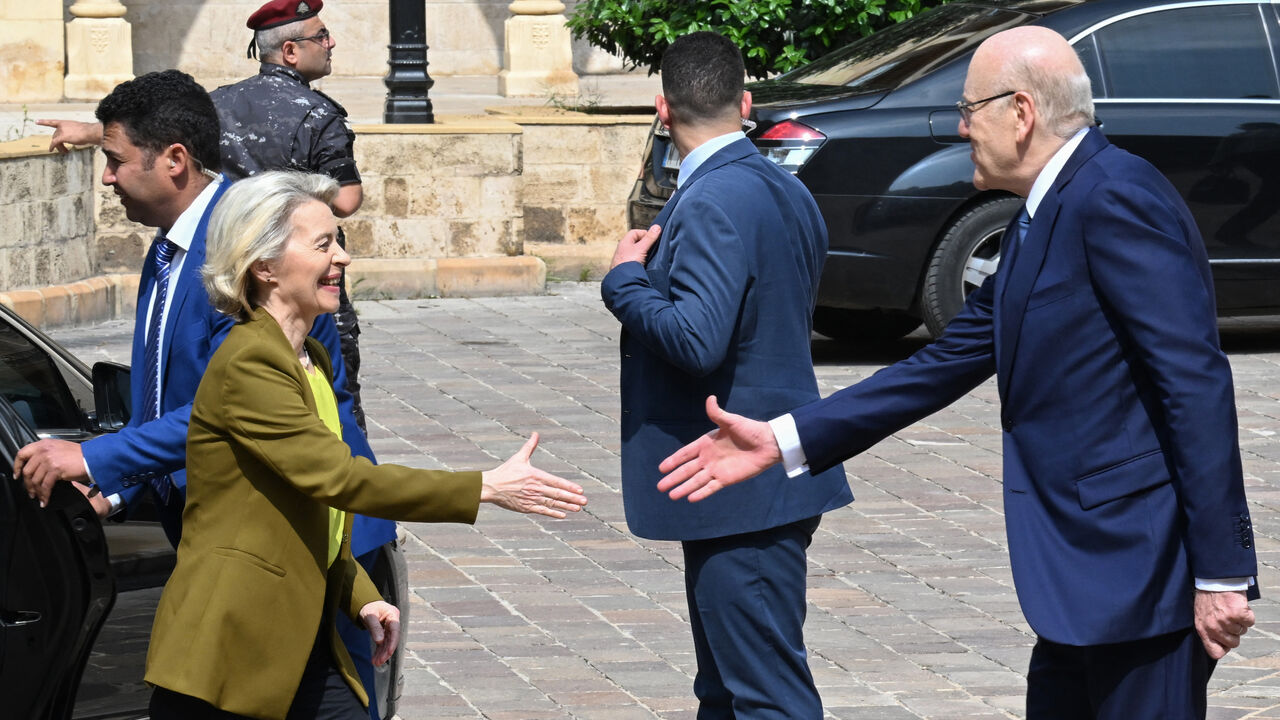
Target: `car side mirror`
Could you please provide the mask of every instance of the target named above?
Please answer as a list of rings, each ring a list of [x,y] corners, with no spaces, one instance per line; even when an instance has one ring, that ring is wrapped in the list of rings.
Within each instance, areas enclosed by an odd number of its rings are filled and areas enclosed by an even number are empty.
[[[104,432],[116,432],[126,426],[131,416],[131,371],[129,366],[111,362],[97,362],[92,369],[92,380],[94,392],[97,429]]]

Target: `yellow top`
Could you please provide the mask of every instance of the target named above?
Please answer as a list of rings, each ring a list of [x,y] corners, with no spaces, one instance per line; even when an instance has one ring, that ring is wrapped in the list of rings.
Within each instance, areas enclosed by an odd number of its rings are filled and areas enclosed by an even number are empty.
[[[340,438],[342,435],[335,395],[326,377],[313,366],[305,370],[315,399],[319,416],[327,428]],[[342,538],[344,519],[344,511],[329,507],[329,523],[327,565],[332,566],[339,552]]]

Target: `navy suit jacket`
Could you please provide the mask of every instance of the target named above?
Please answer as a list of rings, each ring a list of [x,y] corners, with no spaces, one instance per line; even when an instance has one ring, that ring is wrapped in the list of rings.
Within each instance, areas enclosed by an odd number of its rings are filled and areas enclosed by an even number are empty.
[[[1084,138],[1039,206],[1017,255],[969,298],[963,310],[935,343],[865,381],[792,413],[810,466],[819,469],[860,452],[890,433],[954,401],[995,372],[999,383],[1004,454],[1004,503],[1013,574],[1023,612],[1037,635],[1064,644],[1089,645],[1142,639],[1192,626],[1194,580],[1257,575],[1251,527],[1244,494],[1230,366],[1218,343],[1214,295],[1207,255],[1193,219],[1175,189],[1150,164],[1113,146],[1095,128]]]
[[[604,302],[621,323],[622,479],[626,517],[632,533],[652,539],[699,540],[772,528],[841,507],[853,499],[840,467],[812,476],[788,480],[779,468],[772,481],[737,484],[700,503],[674,502],[656,489],[660,460],[714,427],[705,416],[705,398],[714,393],[724,409],[758,419],[772,418],[793,406],[819,397],[809,346],[812,308],[827,245],[826,229],[813,199],[800,182],[768,160],[745,138],[722,148],[694,171],[657,217],[663,233],[645,263],[623,263],[609,272],[601,283]]]
[[[94,480],[105,495],[120,493],[128,504],[151,478],[169,474],[180,492],[160,514],[167,533],[175,543],[180,533],[182,504],[185,493],[186,436],[192,401],[209,360],[235,321],[213,309],[199,273],[206,256],[206,235],[212,211],[230,183],[222,182],[200,220],[180,272],[180,280],[171,299],[162,345],[161,411],[159,418],[143,423],[139,411],[145,404],[141,371],[130,384],[133,412],[129,424],[118,432],[86,441],[81,448]],[[319,317],[311,333],[324,344],[334,368],[334,382],[344,439],[355,454],[374,460],[372,451],[354,419],[353,400],[345,388],[345,373],[335,321],[329,314]],[[136,368],[142,365],[148,313],[154,289],[156,243],[151,243],[140,278],[132,352]],[[357,556],[395,538],[395,526],[392,521],[356,517],[352,541],[353,553]]]

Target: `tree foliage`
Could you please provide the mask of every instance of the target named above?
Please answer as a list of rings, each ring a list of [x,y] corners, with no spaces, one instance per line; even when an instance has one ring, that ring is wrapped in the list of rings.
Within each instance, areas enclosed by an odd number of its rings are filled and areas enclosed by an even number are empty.
[[[713,30],[731,39],[742,49],[748,75],[758,79],[790,70],[860,37],[947,1],[943,0],[581,0],[567,23],[575,36],[609,52],[621,55],[629,64],[657,72],[664,49],[678,37],[696,31]]]

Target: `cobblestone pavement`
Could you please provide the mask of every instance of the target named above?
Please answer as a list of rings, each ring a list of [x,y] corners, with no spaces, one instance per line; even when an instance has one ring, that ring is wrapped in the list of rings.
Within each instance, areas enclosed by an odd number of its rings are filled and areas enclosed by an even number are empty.
[[[360,302],[365,397],[374,447],[381,461],[453,469],[489,467],[516,450],[531,430],[543,434],[536,463],[582,483],[591,501],[585,512],[564,521],[542,520],[484,507],[476,526],[407,524],[412,602],[402,719],[485,718],[493,720],[695,718],[691,686],[694,662],[686,617],[678,544],[641,540],[627,533],[619,488],[617,324],[601,305],[596,284],[554,284],[546,297]],[[988,382],[946,410],[899,433],[846,464],[856,502],[826,516],[810,551],[808,640],[810,661],[830,718],[1020,718],[1031,637],[1012,588],[1000,503],[1000,438],[995,384]],[[1235,372],[1243,454],[1265,595],[1280,593],[1277,552],[1280,529],[1280,319],[1224,322],[1224,340]],[[1210,718],[1280,718],[1280,611],[1272,598],[1255,603],[1259,624],[1218,668],[1211,684]],[[814,340],[815,362],[824,395],[855,381],[922,346],[914,337],[895,343],[864,348]],[[119,322],[55,334],[83,358],[127,360],[128,324]]]

